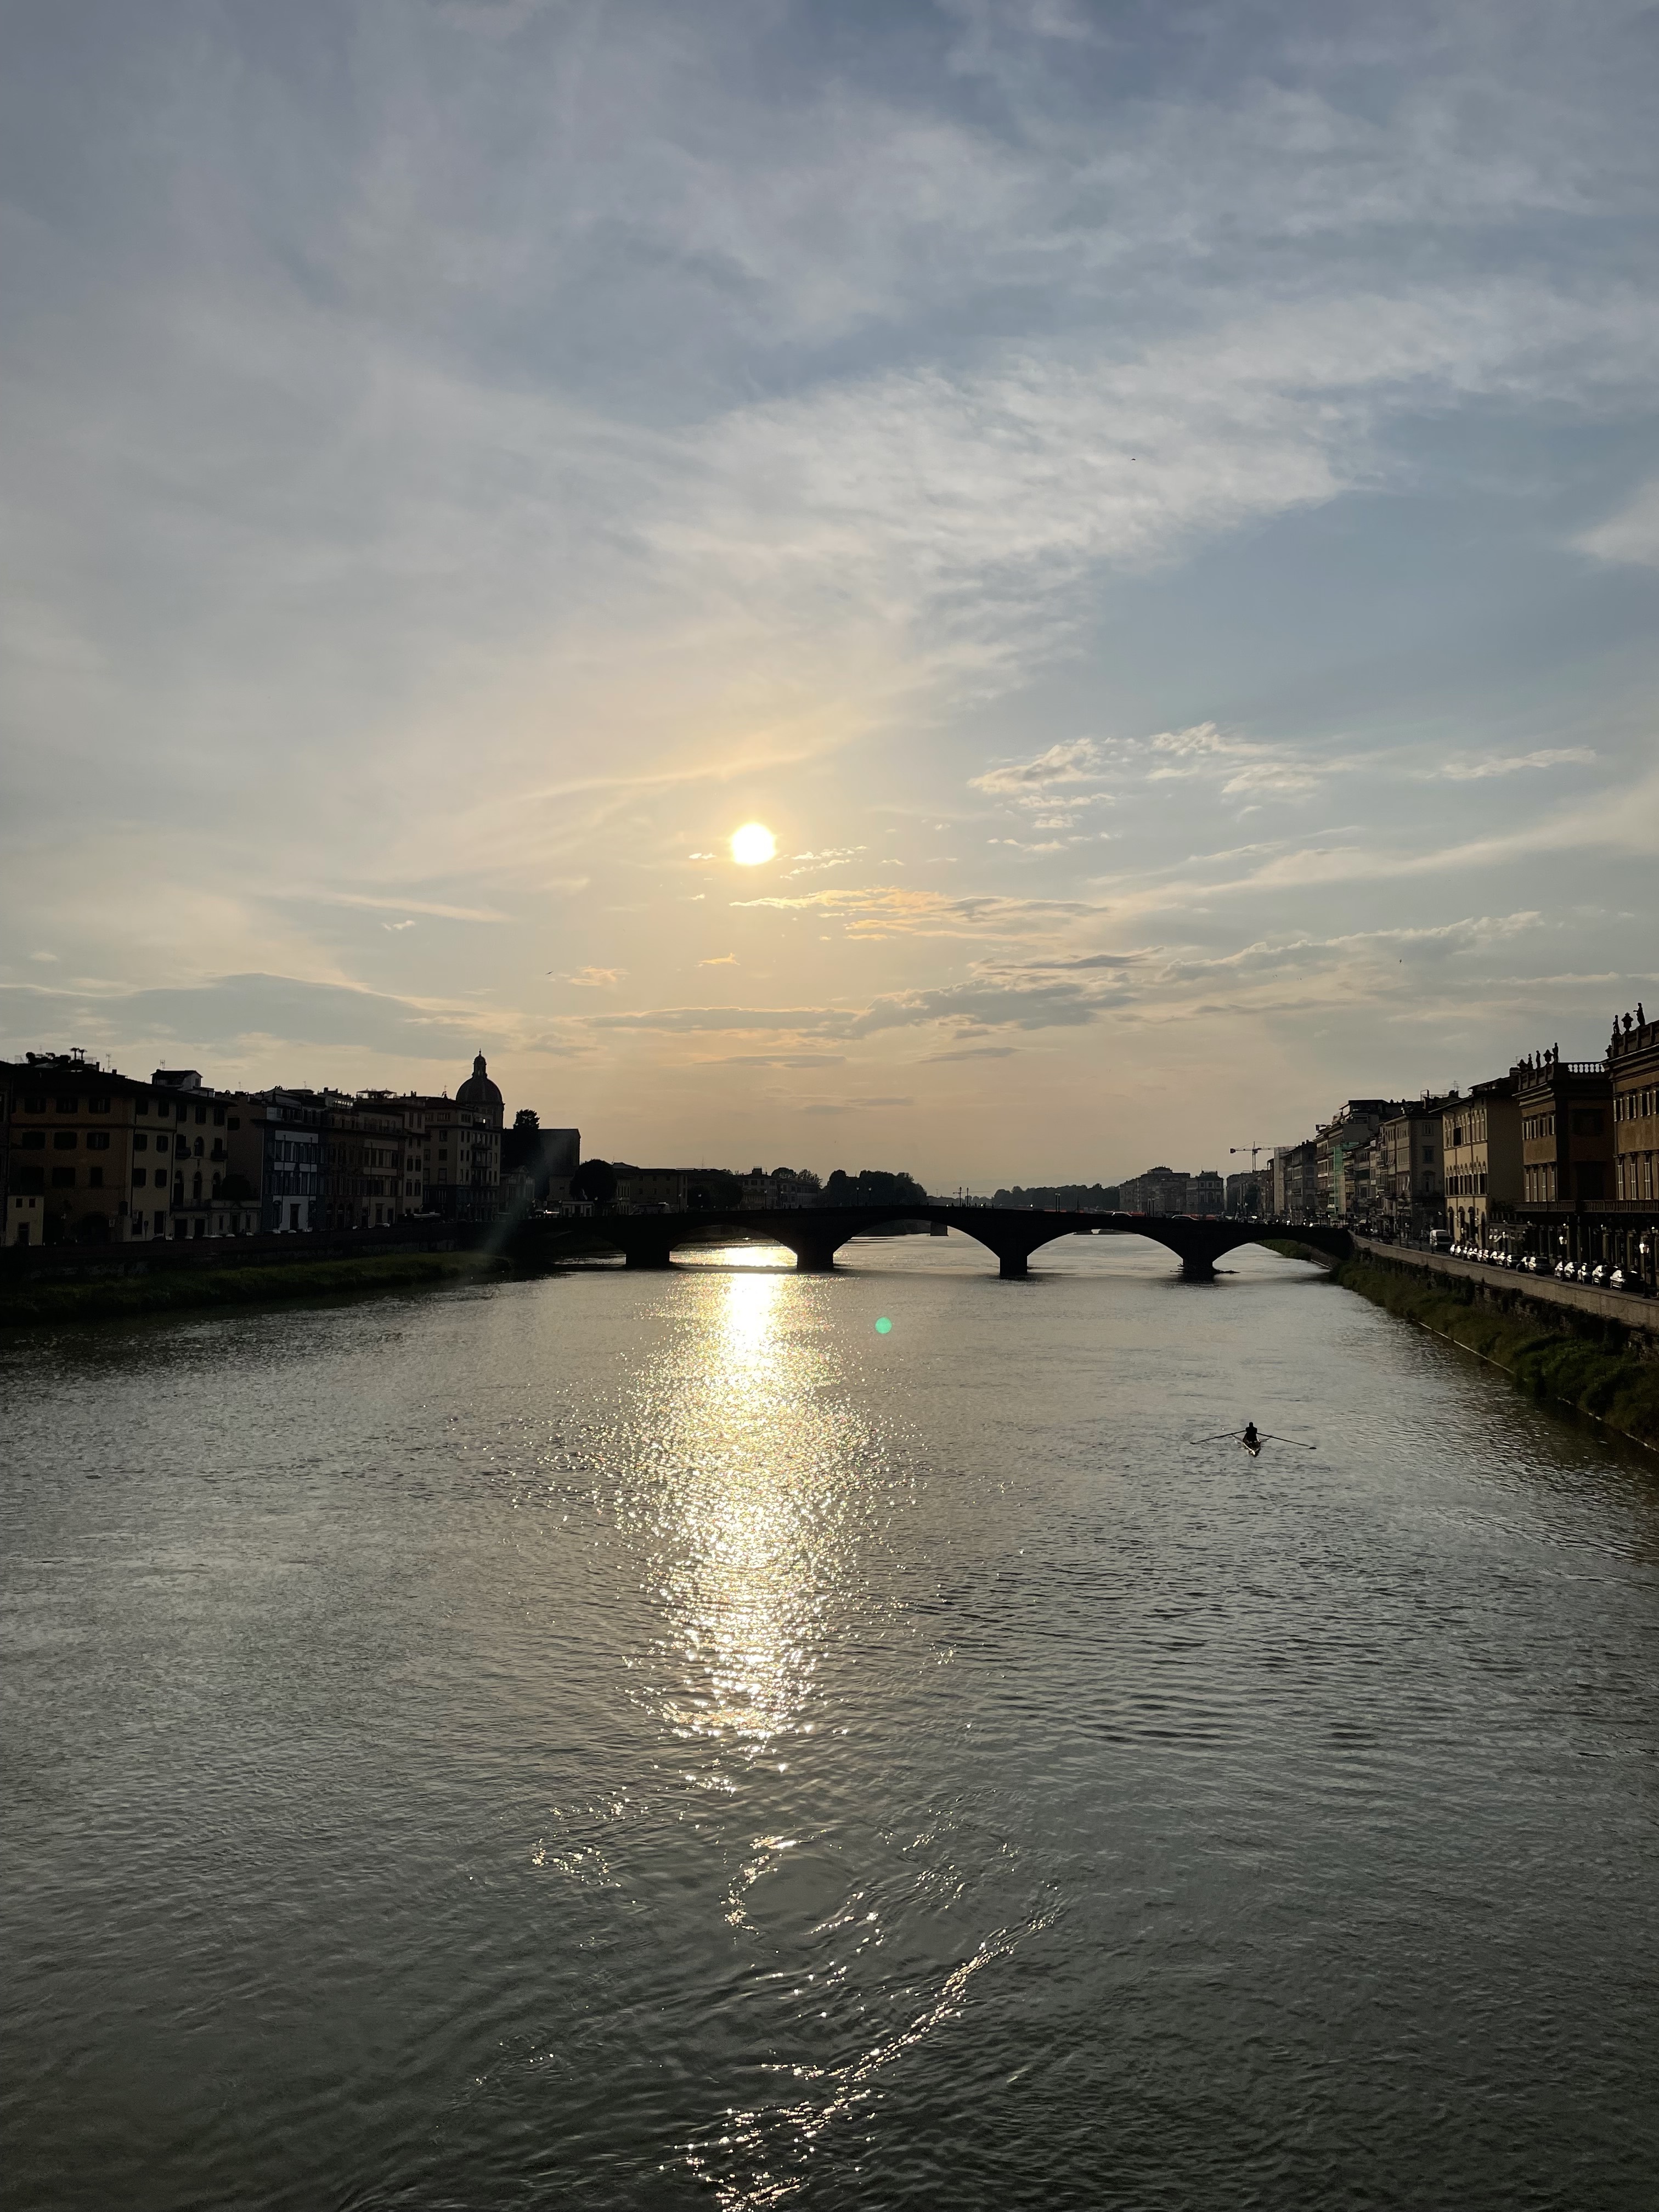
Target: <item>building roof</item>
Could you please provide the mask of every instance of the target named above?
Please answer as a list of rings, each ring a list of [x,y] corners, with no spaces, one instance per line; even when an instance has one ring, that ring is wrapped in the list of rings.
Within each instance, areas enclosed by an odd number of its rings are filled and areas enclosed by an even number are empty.
[[[480,1053],[475,1057],[472,1076],[460,1085],[456,1095],[457,1103],[463,1105],[501,1107],[503,1102],[501,1090],[488,1078],[485,1056]]]

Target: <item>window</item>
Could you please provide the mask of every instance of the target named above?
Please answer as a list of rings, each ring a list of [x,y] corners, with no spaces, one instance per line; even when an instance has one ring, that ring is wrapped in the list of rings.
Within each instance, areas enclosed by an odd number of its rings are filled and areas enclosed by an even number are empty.
[[[73,1166],[55,1166],[52,1171],[52,1184],[54,1188],[72,1188],[76,1182],[76,1172]]]
[[[140,1097],[137,1102],[137,1112],[140,1115],[148,1115],[151,1110],[151,1100],[147,1097]]]
[[[87,1134],[87,1143],[88,1150],[106,1151],[110,1148],[111,1139],[107,1131],[92,1131]]]
[[[68,1150],[75,1148],[77,1141],[76,1133],[72,1130],[58,1130],[53,1132],[53,1149]]]
[[[239,1130],[241,1125],[240,1116],[233,1115],[228,1117],[227,1127],[232,1131]]]
[[[195,1119],[198,1124],[204,1124],[206,1121],[207,1110],[205,1104],[198,1104],[195,1109]]]
[[[111,1110],[111,1099],[107,1097],[97,1097],[88,1099],[88,1111],[94,1114],[108,1114]]]
[[[148,1151],[149,1141],[148,1133],[137,1133],[133,1138],[133,1149],[135,1152]]]
[[[203,1157],[204,1152],[204,1140],[198,1137],[194,1141],[194,1157],[199,1158]]]
[[[58,1097],[56,1103],[57,1110],[61,1114],[73,1115],[78,1111],[79,1102],[76,1097]]]
[[[24,1112],[31,1114],[39,1114],[46,1111],[46,1099],[40,1096],[27,1096],[21,1100],[21,1108]]]
[[[135,1188],[143,1188],[147,1182],[147,1170],[143,1169],[136,1169],[133,1173],[132,1181]]]
[[[46,1132],[41,1129],[22,1131],[19,1140],[22,1149],[45,1149]]]
[[[224,1127],[226,1117],[225,1109],[222,1105],[214,1107],[214,1121],[216,1126]]]
[[[103,1185],[104,1173],[102,1165],[94,1165],[89,1168],[88,1176],[88,1187],[102,1188]]]

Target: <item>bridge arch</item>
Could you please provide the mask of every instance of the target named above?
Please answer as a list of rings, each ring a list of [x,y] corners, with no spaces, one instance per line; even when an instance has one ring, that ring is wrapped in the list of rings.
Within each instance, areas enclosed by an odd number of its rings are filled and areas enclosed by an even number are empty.
[[[765,1236],[794,1254],[798,1272],[830,1272],[838,1249],[853,1237],[898,1222],[921,1219],[959,1230],[995,1255],[1004,1279],[1024,1279],[1030,1255],[1050,1242],[1075,1234],[1135,1235],[1160,1244],[1176,1255],[1188,1279],[1212,1280],[1216,1260],[1229,1251],[1279,1232],[1340,1255],[1347,1248],[1346,1232],[1338,1228],[1208,1218],[1084,1213],[915,1203],[850,1207],[717,1211],[679,1215],[600,1215],[568,1227],[540,1229],[519,1243],[543,1251],[580,1237],[603,1242],[623,1254],[629,1267],[666,1268],[675,1251],[699,1231],[738,1229]]]

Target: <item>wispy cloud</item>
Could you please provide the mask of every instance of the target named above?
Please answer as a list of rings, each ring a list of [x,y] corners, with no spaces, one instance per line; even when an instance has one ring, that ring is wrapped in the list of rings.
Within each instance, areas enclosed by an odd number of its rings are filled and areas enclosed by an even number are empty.
[[[1178,731],[1161,732],[1146,741],[1143,749],[1159,757],[1158,764],[1146,771],[1149,783],[1210,776],[1218,782],[1223,797],[1304,796],[1318,790],[1328,777],[1353,770],[1360,763],[1348,757],[1313,757],[1308,753],[1245,738],[1220,730],[1213,721],[1208,721]]]
[[[1593,749],[1583,746],[1540,750],[1516,755],[1488,755],[1449,760],[1426,774],[1453,781],[1471,781],[1568,764],[1591,764],[1597,757]]]
[[[321,890],[307,895],[319,903],[372,910],[393,910],[403,914],[477,923],[505,923],[512,918],[498,908],[465,906],[428,901],[335,890]]]
[[[1054,744],[1027,760],[998,764],[969,780],[970,787],[994,796],[1024,799],[1035,792],[1042,794],[1055,786],[1079,783],[1095,775],[1098,763],[1098,749],[1091,740],[1079,739]]]
[[[1087,902],[1054,899],[1024,899],[1001,894],[949,894],[894,885],[774,896],[732,902],[736,907],[819,915],[842,921],[849,936],[1006,934],[1017,935],[1036,929],[1045,930],[1100,910]]]
[[[1572,542],[1577,549],[1604,562],[1659,567],[1659,476],[1641,487],[1626,505],[1602,522],[1578,534]]]

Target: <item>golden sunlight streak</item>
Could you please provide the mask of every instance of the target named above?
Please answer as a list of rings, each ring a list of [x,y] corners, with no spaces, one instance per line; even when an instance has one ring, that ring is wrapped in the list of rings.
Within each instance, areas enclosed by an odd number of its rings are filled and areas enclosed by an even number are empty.
[[[742,825],[731,835],[730,849],[734,862],[745,866],[762,865],[775,857],[777,848],[775,836],[766,826],[757,822],[750,822]]]

